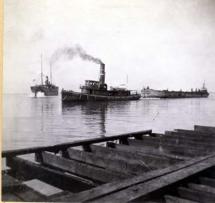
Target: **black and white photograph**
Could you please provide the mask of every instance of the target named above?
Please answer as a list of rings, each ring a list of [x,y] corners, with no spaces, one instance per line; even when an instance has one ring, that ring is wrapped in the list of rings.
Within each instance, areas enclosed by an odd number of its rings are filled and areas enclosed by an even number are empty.
[[[4,0],[3,5],[3,35],[2,116],[2,151],[1,202],[105,202],[188,203],[215,203],[215,0],[209,0]]]

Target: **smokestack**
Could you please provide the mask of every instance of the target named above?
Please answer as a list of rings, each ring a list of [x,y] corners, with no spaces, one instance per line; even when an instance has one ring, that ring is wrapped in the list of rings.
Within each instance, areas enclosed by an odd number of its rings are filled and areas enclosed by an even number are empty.
[[[100,84],[103,84],[101,85],[105,84],[105,64],[104,63],[100,63],[100,79],[99,80]]]

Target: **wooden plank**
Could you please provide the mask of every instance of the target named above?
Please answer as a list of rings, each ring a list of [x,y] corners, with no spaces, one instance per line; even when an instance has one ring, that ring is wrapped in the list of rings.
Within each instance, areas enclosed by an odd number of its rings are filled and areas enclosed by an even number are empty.
[[[205,151],[196,148],[188,147],[180,145],[174,144],[162,143],[161,141],[159,144],[159,139],[157,143],[155,140],[155,142],[143,140],[143,141],[129,139],[128,142],[129,142],[129,146],[141,147],[144,148],[147,146],[151,147],[154,149],[162,149],[164,152],[173,154],[181,156],[193,157],[201,155],[205,155],[209,152],[207,150],[203,150]]]
[[[215,136],[209,135],[204,134],[195,132],[195,131],[188,132],[184,132],[177,130],[179,131],[166,131],[164,136],[168,137],[175,136],[183,138],[190,141],[194,141],[198,142],[199,141],[204,143],[207,144],[209,143],[214,144],[215,138]]]
[[[129,163],[126,161],[118,159],[113,159],[113,157],[109,158],[110,157],[96,155],[90,152],[88,152],[77,150],[70,148],[69,150],[68,148],[69,158],[71,159],[83,162],[84,163],[90,164],[92,165],[101,167],[105,169],[106,168],[111,170],[114,171],[122,172],[122,170],[124,174],[128,174],[133,175],[139,174],[143,172],[149,171],[151,169],[140,163],[138,164],[133,164]]]
[[[63,190],[68,190],[74,192],[79,192],[93,187],[97,185],[91,181],[66,174],[60,171],[55,170],[32,162],[18,157],[13,157],[15,158],[8,158],[7,161],[7,166],[11,167],[13,171],[13,175],[14,175],[19,178],[20,177],[24,178],[25,180],[38,179],[49,184],[59,188]]]
[[[200,179],[200,183],[204,185],[209,185],[207,186],[215,187],[215,179],[213,178],[203,177],[198,178]]]
[[[191,138],[192,137],[187,137],[187,136],[183,134],[179,134],[177,133],[173,135],[163,135],[165,136],[165,140],[166,139],[172,140],[171,141],[176,143],[183,144],[185,146],[197,148],[201,149],[205,149],[209,148],[209,150],[213,150],[215,146],[215,140],[208,139],[195,137]]]
[[[153,155],[161,156],[162,157],[171,159],[171,158],[175,160],[175,159],[182,160],[188,159],[188,157],[182,156],[184,157],[174,154],[173,154],[168,151],[168,152],[166,151],[162,148],[156,148],[152,146],[146,146],[142,147],[140,146],[124,145],[119,144],[111,143],[112,147],[113,147],[117,149],[129,152],[138,152],[142,154],[146,154]]]
[[[42,154],[43,164],[57,168],[71,173],[79,176],[88,178],[94,181],[97,181],[102,183],[109,182],[116,180],[121,180],[129,176],[122,173],[113,172],[113,171],[96,167],[94,166],[82,163],[72,160],[63,158],[59,156],[57,156],[51,153],[46,152],[42,152]]]
[[[2,157],[8,157],[26,154],[34,153],[38,153],[43,151],[58,152],[62,150],[65,150],[70,147],[74,147],[84,145],[89,145],[95,143],[99,143],[109,141],[118,140],[124,138],[133,137],[142,135],[147,134],[151,134],[152,130],[143,130],[145,131],[140,131],[123,134],[113,136],[103,137],[96,138],[83,140],[79,141],[70,142],[54,145],[42,147],[34,147],[22,149],[12,150],[6,150],[2,152]]]
[[[182,198],[186,198],[190,200],[199,202],[204,203],[214,203],[214,196],[213,198],[210,194],[202,192],[201,192],[197,190],[192,189],[183,187],[179,187],[178,190],[178,192]]]
[[[211,166],[205,161],[209,160],[211,162],[215,161],[210,159],[215,158],[215,154],[206,157],[202,157],[186,161],[160,170],[155,170],[139,176],[135,176],[135,177],[124,180],[121,181],[104,184],[103,186],[97,187],[94,188],[86,191],[81,192],[78,194],[65,196],[58,199],[54,199],[53,201],[76,201],[81,202],[86,201],[90,201],[98,199],[101,197],[109,196],[110,195],[120,191],[124,191],[128,188],[132,188],[137,185],[144,183],[148,184],[147,183],[151,180],[156,179],[163,176],[165,177],[169,174],[173,174],[172,178],[176,177],[175,176],[175,172],[179,171],[184,172],[182,171],[186,168],[191,168],[189,172],[191,173],[189,174],[187,170],[184,176],[185,178],[185,175],[189,176],[190,174],[194,174]],[[157,183],[153,186],[157,185],[158,188],[162,188],[162,186],[156,182]],[[203,161],[203,166],[201,167],[196,164],[198,164],[202,163]],[[176,178],[180,178],[182,174],[179,174]],[[172,182],[177,181],[177,180],[173,179]],[[134,190],[135,192],[135,187]],[[142,190],[137,190],[140,191]],[[119,201],[122,202],[124,201]]]
[[[162,146],[175,147],[180,149],[178,150],[183,150],[188,147],[190,149],[193,151],[197,151],[198,152],[200,150],[205,151],[208,147],[211,152],[213,148],[214,150],[215,145],[211,147],[209,143],[208,145],[203,143],[190,142],[183,139],[183,140],[179,138],[173,137],[174,138],[164,137],[159,138],[153,137],[143,137],[143,140],[139,141],[141,140],[128,139],[129,143],[130,141],[142,145],[145,143],[147,146],[147,144],[150,146],[154,146],[158,147],[162,145]]]
[[[91,145],[91,149],[94,154],[104,156],[107,158],[113,158],[118,160],[119,159],[126,161],[129,163],[134,164],[143,164],[150,168],[161,168],[166,167],[172,164],[178,163],[179,160],[165,157],[158,156],[157,154],[153,155],[149,154],[142,154],[136,151],[135,152],[129,151],[125,151],[115,148],[105,147],[93,145]]]
[[[194,130],[197,131],[202,132],[206,132],[215,134],[215,127],[207,126],[194,125]]]
[[[203,136],[207,137],[211,137],[211,139],[214,139],[215,135],[214,137],[214,133],[201,131],[192,130],[182,129],[176,129],[172,132],[176,132],[183,133],[189,135],[194,135],[198,137],[199,135],[199,137]]]
[[[38,201],[36,202],[41,201],[39,202],[47,200],[45,195],[43,195],[32,189],[24,185],[18,190],[14,191],[14,194],[24,201]]]
[[[205,185],[199,184],[189,183],[188,186],[191,190],[192,189],[205,193],[207,193],[214,197],[214,201],[215,199],[215,188]]]
[[[168,203],[198,203],[195,201],[193,201],[181,198],[169,195],[165,195],[165,202]]]
[[[143,136],[143,141],[147,141],[155,143],[170,144],[170,145],[185,146],[183,147],[187,146],[193,148],[197,148],[203,150],[207,149],[205,148],[210,148],[214,149],[215,145],[215,139],[213,140],[208,140],[208,141],[203,138],[202,139],[197,137],[189,139],[186,135],[182,134],[180,135],[182,136],[178,136],[177,132],[171,135],[169,135],[157,136],[158,137],[152,136],[154,137],[148,136]]]
[[[19,181],[16,179],[12,177],[7,174],[3,173],[2,176],[2,192],[4,193],[18,189],[19,189],[20,186],[21,188],[22,183],[23,182]]]
[[[7,202],[22,202],[23,200],[14,194],[8,192],[6,193],[3,192],[2,195],[2,199],[1,197],[2,201]]]
[[[157,178],[152,179],[143,183],[138,184],[133,186],[131,186],[123,190],[115,192],[100,198],[96,198],[95,201],[104,202],[108,202],[114,199],[115,201],[120,202],[126,202],[138,200],[138,198],[145,198],[150,194],[163,188],[193,175],[202,171],[203,171],[209,167],[213,166],[215,163],[215,156],[204,161],[200,162],[188,167],[186,167],[182,169]],[[196,199],[193,200],[196,201]]]

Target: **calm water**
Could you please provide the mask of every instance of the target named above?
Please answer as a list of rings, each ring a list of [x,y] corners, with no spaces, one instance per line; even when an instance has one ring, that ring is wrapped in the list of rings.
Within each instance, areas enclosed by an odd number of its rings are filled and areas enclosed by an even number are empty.
[[[12,149],[35,146],[50,145],[64,142],[89,138],[107,136],[142,130],[151,129],[155,132],[163,132],[166,130],[172,130],[176,128],[193,129],[194,124],[215,126],[215,95],[211,95],[209,98],[193,99],[148,99],[136,101],[118,102],[112,102],[106,103],[102,102],[94,103],[76,104],[69,106],[62,106],[60,97],[45,97],[35,98],[24,95],[4,95],[3,136],[3,149]]]

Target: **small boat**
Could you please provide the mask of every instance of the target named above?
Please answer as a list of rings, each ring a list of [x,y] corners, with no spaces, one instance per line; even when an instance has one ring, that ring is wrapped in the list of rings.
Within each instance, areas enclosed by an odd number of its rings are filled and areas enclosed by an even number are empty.
[[[52,83],[52,74],[51,65],[50,68],[50,82],[48,76],[46,76],[45,85],[43,82],[43,78],[42,61],[42,55],[41,57],[41,84],[37,85],[34,85],[30,87],[31,90],[34,94],[36,98],[38,92],[40,92],[44,93],[45,96],[56,96],[58,95],[59,87],[53,84]]]
[[[206,87],[205,88],[205,83],[203,83],[203,87],[201,89],[197,89],[195,90],[191,89],[191,91],[181,91],[183,90],[178,91],[160,90],[155,90],[148,87],[141,90],[141,96],[144,98],[195,98],[208,97],[209,95],[209,94]]]
[[[138,91],[132,91],[125,88],[117,87],[111,87],[109,91],[105,82],[105,64],[101,62],[100,67],[100,76],[99,81],[90,80],[86,80],[84,85],[80,87],[81,91],[82,92],[75,92],[71,90],[65,90],[63,89],[61,93],[62,97],[62,102],[66,102],[85,101],[109,101],[132,100],[136,100],[140,99],[141,95],[136,92]]]

